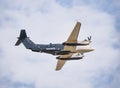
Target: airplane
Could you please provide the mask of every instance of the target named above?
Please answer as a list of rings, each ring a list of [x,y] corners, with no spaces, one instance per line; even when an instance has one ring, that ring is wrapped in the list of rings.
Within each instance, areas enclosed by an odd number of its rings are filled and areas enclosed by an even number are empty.
[[[91,41],[91,36],[84,40],[79,42],[77,39],[78,37],[81,25],[81,23],[79,22],[77,22],[73,30],[67,40],[67,41],[64,42],[60,44],[51,44],[53,43],[47,44],[36,44],[30,40],[29,36],[28,38],[25,30],[26,29],[21,29],[20,36],[19,35],[18,40],[15,45],[16,46],[20,45],[22,42],[23,44],[26,48],[31,50],[35,52],[46,53],[54,55],[57,55],[56,59],[58,59],[56,67],[56,71],[61,70],[61,69],[64,65],[66,62],[67,61],[72,60],[76,60],[83,59],[84,55],[84,53],[90,52],[94,50],[90,45]]]

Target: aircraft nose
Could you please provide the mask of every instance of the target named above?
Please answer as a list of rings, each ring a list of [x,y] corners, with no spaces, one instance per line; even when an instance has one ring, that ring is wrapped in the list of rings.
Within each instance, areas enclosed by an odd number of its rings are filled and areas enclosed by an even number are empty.
[[[90,51],[94,51],[96,49],[92,48],[91,47]]]
[[[96,50],[94,48],[90,48],[86,50],[88,51],[88,52]]]

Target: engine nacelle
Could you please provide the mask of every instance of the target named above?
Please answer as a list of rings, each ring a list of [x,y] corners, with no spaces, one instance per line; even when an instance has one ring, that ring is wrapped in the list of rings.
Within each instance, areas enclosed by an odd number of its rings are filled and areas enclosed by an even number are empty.
[[[63,45],[72,46],[80,46],[89,45],[91,43],[88,41],[81,41],[83,42],[71,43],[73,42],[70,43],[64,42]]]
[[[78,60],[83,58],[83,56],[77,57],[66,58],[62,58],[59,56],[57,57],[56,58],[56,59],[63,60]]]
[[[88,38],[84,40],[79,42],[78,41],[76,42],[66,42],[62,43],[63,45],[74,46],[80,46],[84,45],[82,46],[88,45],[92,42],[91,39],[91,35],[90,37],[86,37]]]
[[[60,51],[55,54],[59,55],[65,55],[70,53],[70,51]]]

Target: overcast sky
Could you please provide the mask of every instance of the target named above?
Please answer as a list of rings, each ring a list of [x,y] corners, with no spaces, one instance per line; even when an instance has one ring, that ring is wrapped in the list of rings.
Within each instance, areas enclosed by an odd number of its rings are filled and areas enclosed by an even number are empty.
[[[120,12],[120,0],[0,0],[0,88],[118,88],[120,83],[120,62],[119,58],[120,48],[120,18],[119,16]],[[71,61],[67,62],[61,70],[56,72],[55,69],[57,61],[54,56],[48,54],[40,53],[36,53],[26,49],[22,44],[19,46],[13,46],[16,42],[19,35],[20,29],[26,29],[27,34],[33,42],[38,43],[46,44],[53,43],[61,43],[65,41],[68,37],[70,33],[78,20],[82,24],[78,40],[81,40],[86,38],[92,34],[92,45],[96,50],[92,52],[85,54],[84,59],[75,61]]]

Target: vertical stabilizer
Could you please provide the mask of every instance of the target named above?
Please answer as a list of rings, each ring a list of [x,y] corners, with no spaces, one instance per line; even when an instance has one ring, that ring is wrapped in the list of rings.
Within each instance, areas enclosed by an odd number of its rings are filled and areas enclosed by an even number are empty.
[[[25,30],[21,30],[20,35],[18,38],[18,40],[15,45],[16,46],[20,45],[23,39],[27,38],[27,35]]]
[[[25,30],[21,30],[20,33],[20,37],[19,35],[18,40],[15,45],[16,46],[20,45],[22,42],[23,44],[27,49],[31,49],[35,48],[35,46],[34,42],[32,42],[29,38],[29,36],[28,38]]]

